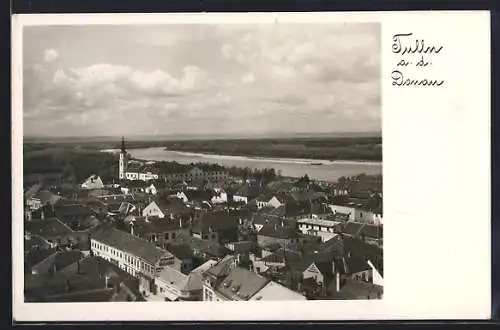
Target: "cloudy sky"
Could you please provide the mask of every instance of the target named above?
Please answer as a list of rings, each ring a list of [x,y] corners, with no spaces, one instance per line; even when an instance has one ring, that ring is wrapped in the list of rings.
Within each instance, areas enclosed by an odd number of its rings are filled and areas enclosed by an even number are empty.
[[[377,131],[381,129],[380,52],[380,24],[335,24],[185,25],[173,24],[158,26],[48,26],[28,27],[24,28],[24,135],[58,136],[173,135],[248,135],[356,132]]]

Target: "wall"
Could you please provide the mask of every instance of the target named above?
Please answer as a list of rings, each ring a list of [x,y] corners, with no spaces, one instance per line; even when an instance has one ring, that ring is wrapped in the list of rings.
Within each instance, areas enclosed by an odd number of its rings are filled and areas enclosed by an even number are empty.
[[[372,268],[372,283],[376,285],[383,286],[384,280],[383,282],[383,278],[381,275],[375,267],[371,261],[368,261],[369,266]]]
[[[233,201],[236,202],[244,202],[245,204],[248,203],[248,198],[244,196],[240,196],[234,195],[233,197]]]
[[[155,202],[151,202],[149,205],[144,208],[142,212],[142,216],[147,216],[145,215],[152,216],[156,216],[160,218],[164,218],[165,216],[158,206]]]
[[[257,234],[257,244],[261,247],[263,247],[270,244],[277,243],[281,245],[283,247],[291,243],[292,239],[284,239],[267,236],[265,236]],[[298,241],[298,240],[299,239],[295,240]]]

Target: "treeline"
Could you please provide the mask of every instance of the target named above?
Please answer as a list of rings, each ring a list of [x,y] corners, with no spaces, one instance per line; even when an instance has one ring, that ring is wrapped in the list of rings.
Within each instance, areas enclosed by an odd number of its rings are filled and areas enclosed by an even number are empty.
[[[96,174],[106,181],[110,181],[118,178],[118,160],[117,156],[109,153],[75,150],[67,148],[51,148],[43,150],[38,150],[24,153],[23,162],[24,175],[35,174],[61,173],[66,181],[81,182],[91,175]]]

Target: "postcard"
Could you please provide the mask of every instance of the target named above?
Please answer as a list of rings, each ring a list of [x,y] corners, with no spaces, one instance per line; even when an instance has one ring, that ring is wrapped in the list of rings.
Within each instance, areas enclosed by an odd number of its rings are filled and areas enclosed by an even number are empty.
[[[140,321],[284,320],[484,319],[490,317],[490,12],[432,12],[396,12],[133,14],[18,15],[13,17],[13,233],[13,308],[15,321]]]

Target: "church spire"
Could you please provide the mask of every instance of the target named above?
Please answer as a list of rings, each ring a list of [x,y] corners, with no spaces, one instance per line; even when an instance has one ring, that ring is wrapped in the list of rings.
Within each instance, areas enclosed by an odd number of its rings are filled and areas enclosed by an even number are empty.
[[[121,151],[124,153],[126,152],[125,143],[124,137],[122,135],[122,137]]]

